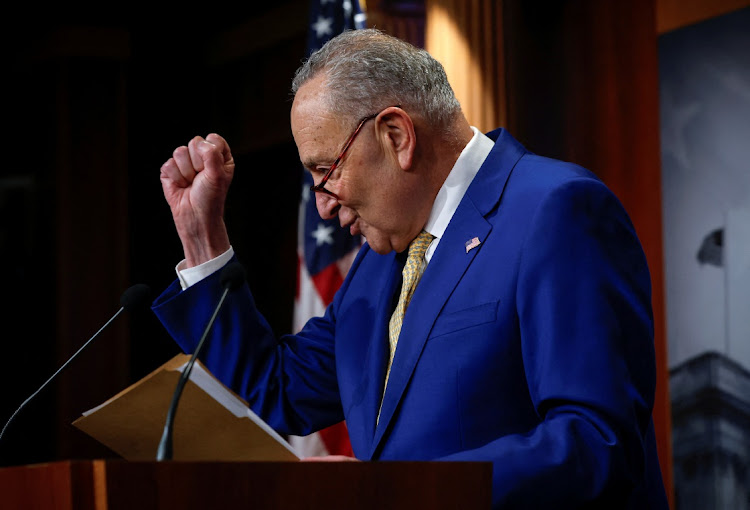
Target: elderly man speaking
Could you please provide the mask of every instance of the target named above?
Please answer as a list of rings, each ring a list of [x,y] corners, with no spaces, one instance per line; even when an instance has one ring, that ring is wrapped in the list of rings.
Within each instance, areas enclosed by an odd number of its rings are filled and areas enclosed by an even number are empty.
[[[311,319],[299,333],[277,339],[257,309],[247,286],[230,295],[209,338],[203,361],[211,371],[248,401],[254,411],[281,433],[304,435],[346,419],[354,453],[359,460],[463,460],[492,462],[494,508],[667,508],[655,446],[651,416],[656,387],[650,285],[647,264],[631,222],[615,196],[589,170],[529,153],[502,128],[484,135],[466,121],[441,65],[425,51],[375,30],[348,31],[330,41],[303,64],[294,78],[291,126],[302,164],[312,173],[318,212],[367,239],[325,315]],[[177,267],[179,279],[153,303],[156,314],[184,350],[191,353],[222,291],[218,270],[234,257],[223,219],[225,199],[235,168],[228,143],[213,133],[177,149],[161,169],[161,180],[186,257]]]

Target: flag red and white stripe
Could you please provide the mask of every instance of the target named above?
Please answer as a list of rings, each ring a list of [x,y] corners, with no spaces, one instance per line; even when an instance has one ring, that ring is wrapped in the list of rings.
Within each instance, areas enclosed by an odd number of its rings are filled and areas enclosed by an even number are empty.
[[[325,221],[320,218],[315,207],[315,198],[309,190],[312,180],[310,174],[305,172],[299,216],[298,235],[298,257],[297,286],[293,328],[297,333],[311,317],[322,315],[343,281],[361,244],[361,238],[351,236],[347,230],[340,227],[336,219]],[[319,48],[331,38],[347,29],[365,28],[365,16],[357,0],[311,0],[310,7],[308,41],[308,55]],[[291,436],[290,443],[302,456],[353,455],[345,423],[341,423],[305,437]]]

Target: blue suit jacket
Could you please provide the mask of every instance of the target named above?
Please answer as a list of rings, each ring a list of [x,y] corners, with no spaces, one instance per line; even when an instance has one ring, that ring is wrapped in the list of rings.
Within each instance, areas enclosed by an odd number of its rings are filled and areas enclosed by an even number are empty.
[[[655,374],[650,282],[645,258],[631,223],[618,200],[595,176],[580,167],[530,154],[503,129],[489,133],[497,143],[467,191],[438,246],[407,308],[379,422],[375,422],[381,401],[388,345],[386,328],[398,296],[405,253],[380,256],[364,245],[325,316],[311,320],[299,334],[276,339],[256,308],[247,286],[232,294],[219,317],[202,358],[213,373],[250,402],[252,408],[281,433],[306,434],[346,418],[355,456],[364,460],[475,460],[493,462],[493,506],[497,508],[667,508],[651,423]],[[176,281],[154,304],[155,312],[185,351],[192,352],[222,290],[216,274],[183,292]],[[466,241],[478,236],[482,244],[466,252]]]

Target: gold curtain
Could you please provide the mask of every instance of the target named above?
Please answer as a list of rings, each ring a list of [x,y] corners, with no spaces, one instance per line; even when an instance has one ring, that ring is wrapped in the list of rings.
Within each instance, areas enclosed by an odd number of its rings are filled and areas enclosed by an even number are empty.
[[[450,82],[469,122],[484,132],[506,125],[506,95],[504,73],[504,53],[502,23],[502,0],[426,0],[425,49],[443,64]]]

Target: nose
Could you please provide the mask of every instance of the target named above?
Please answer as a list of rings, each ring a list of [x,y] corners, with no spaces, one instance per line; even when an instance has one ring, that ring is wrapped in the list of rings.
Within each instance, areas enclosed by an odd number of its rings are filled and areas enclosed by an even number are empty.
[[[341,207],[337,200],[333,197],[320,192],[316,193],[316,207],[321,218],[325,220],[333,218],[337,215]]]

